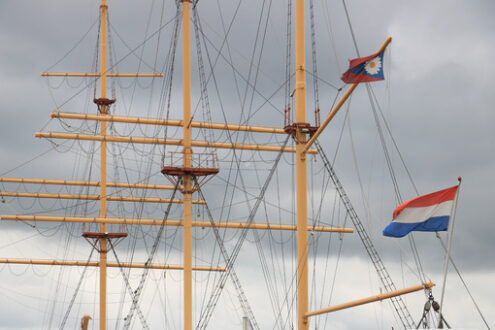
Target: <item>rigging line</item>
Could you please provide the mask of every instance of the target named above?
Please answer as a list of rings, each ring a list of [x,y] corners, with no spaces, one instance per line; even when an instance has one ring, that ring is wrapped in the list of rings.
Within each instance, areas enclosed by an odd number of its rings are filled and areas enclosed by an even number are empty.
[[[297,290],[292,294],[292,298],[290,304],[292,306],[287,306],[288,314],[288,316],[285,321],[286,323],[289,322],[289,314],[293,307],[294,303],[296,300]],[[300,277],[297,277],[297,268],[293,273],[292,277],[291,286],[295,283],[296,283],[295,287],[297,287],[300,282]],[[285,296],[283,304],[289,304],[289,296],[288,291]],[[301,265],[303,261],[308,261],[306,260],[302,260],[298,259],[297,261],[297,265]],[[282,310],[281,309],[277,315],[276,322],[281,316]],[[305,253],[306,255],[309,250],[309,245],[303,248],[305,249]],[[285,329],[285,322],[284,325],[283,329]]]
[[[105,73],[111,72],[112,69],[123,61],[132,54],[133,51],[135,51],[144,45],[164,28],[169,24],[173,22],[177,19],[177,17],[173,17],[167,22],[161,26],[142,42],[140,43],[124,56],[113,65],[114,66],[109,67]],[[90,79],[90,82],[86,84],[77,92],[61,103],[59,107],[62,107],[67,104],[73,99],[84,91],[86,88],[95,83],[99,80],[99,77],[95,77],[94,79]]]
[[[263,17],[263,13],[265,9],[265,6],[266,0],[263,0],[262,4],[261,5],[261,12],[259,16],[258,24],[257,24],[255,41],[253,46],[253,50],[251,56],[251,60],[249,64],[248,74],[247,81],[245,82],[249,83],[251,82],[251,78],[252,70],[254,64],[256,49],[258,42],[260,31],[261,26]],[[249,88],[246,85],[246,88],[244,92],[244,96],[241,105],[241,112],[239,117],[241,122],[242,121],[244,114],[245,105]],[[256,80],[255,78],[255,82],[252,88],[255,89]],[[261,50],[260,55],[259,59],[260,58],[261,58]]]
[[[143,59],[142,54],[140,55],[136,54],[136,49],[131,48],[125,41],[122,36],[121,36],[113,25],[109,22],[109,26],[116,35],[131,54],[135,56],[139,61],[139,63],[142,63],[150,69],[154,71],[155,67],[149,64]],[[150,20],[148,19],[147,29],[148,29]],[[144,51],[143,49],[142,52]]]
[[[243,290],[240,282],[234,269],[232,268],[230,272],[230,276],[233,282],[238,295],[242,307],[244,311],[249,318],[252,326],[256,329],[259,329],[253,313],[246,296]],[[215,222],[212,214],[207,204],[205,204],[205,209],[208,216],[209,220],[212,225],[212,229],[223,258],[226,264],[228,264],[230,259],[227,251],[223,243],[222,237],[220,236],[218,228],[215,226]],[[202,200],[206,201],[206,199],[201,189],[202,188],[198,188],[198,192]],[[199,185],[196,177],[193,178],[197,187],[201,187]]]
[[[208,122],[208,123],[212,123],[212,119],[208,94],[206,78],[203,57],[201,49],[201,42],[199,29],[198,24],[198,13],[196,7],[193,7],[193,19],[195,34],[196,45],[198,65],[200,80],[200,87],[201,91],[200,96],[200,100],[202,105],[203,115],[204,120]],[[214,139],[214,134],[213,130],[204,130],[204,137],[206,141],[212,142]],[[197,109],[196,109],[192,117],[194,117]]]
[[[317,73],[311,72],[305,69],[305,73],[309,74],[311,76],[315,79],[322,82],[340,92],[345,86],[347,84],[343,84],[340,88],[335,85],[320,77]]]
[[[340,240],[339,245],[337,256],[336,264],[334,269],[333,278],[332,280],[330,292],[327,305],[331,307],[331,303],[333,296],[338,269],[340,261],[342,255],[343,243],[345,235],[343,235]],[[344,219],[344,224],[346,221],[348,216],[347,212]],[[325,319],[325,326],[328,319],[326,317]],[[330,243],[328,248],[329,250],[330,248]]]
[[[207,57],[211,72],[210,76],[213,80],[213,81],[220,105],[222,111],[222,115],[225,123],[229,122],[228,121],[220,94],[217,80],[213,69],[221,55],[221,50],[225,42],[227,35],[226,36],[220,50],[217,50],[218,54],[215,59],[215,63],[212,63],[211,59],[206,42],[208,39],[202,28],[201,22],[198,16],[198,24],[203,37],[204,44]],[[235,148],[232,151],[237,167],[237,171],[234,180],[234,187],[236,187],[236,183],[238,178],[238,174],[240,170],[240,161]],[[221,216],[223,212],[228,192],[228,186],[226,186],[222,203],[222,207]],[[239,1],[236,11],[232,20],[229,27],[229,31],[230,31],[239,8],[242,1]],[[230,179],[233,169],[234,164],[231,161],[230,166],[228,173],[228,179],[227,183],[230,183]],[[233,143],[232,131],[226,130],[227,136],[231,143]],[[231,196],[231,201],[230,205],[228,209],[228,216],[230,213],[232,204],[233,194]],[[233,70],[237,72],[233,64],[231,62],[230,64]],[[216,49],[213,43],[211,42],[209,43]],[[224,231],[224,238],[226,234],[226,231]],[[238,73],[241,77],[240,73]]]
[[[331,25],[329,13],[328,2],[324,1],[323,4],[324,8],[323,13],[325,18],[325,22],[327,26],[327,30],[332,50],[333,50],[333,55],[335,56],[336,64],[338,71],[339,72],[343,72],[342,71],[339,64],[339,58],[336,51],[337,47],[335,47],[335,38],[333,34],[333,30]]]
[[[134,258],[134,253],[137,242],[136,238],[130,242],[129,249],[130,247],[130,254],[130,259],[133,260]],[[144,204],[140,204],[140,208],[136,210],[135,207],[133,212],[140,217],[144,210]],[[175,37],[172,42],[175,46],[177,36],[177,25],[178,19],[176,19],[174,26],[174,35]],[[175,54],[175,47],[170,47],[166,62],[169,63],[170,61],[171,54]],[[166,75],[171,78],[165,80],[163,85],[166,89],[167,82],[171,84],[170,82],[172,75]],[[152,165],[150,162],[148,169],[146,173],[150,174]],[[148,182],[150,175],[148,175],[142,180]],[[163,91],[160,95],[160,104],[163,100]],[[144,237],[143,229],[140,227],[136,228],[136,232],[140,229]],[[157,48],[159,44],[161,29],[158,35],[158,39]],[[162,20],[164,7],[162,5],[162,13],[160,23],[161,24]],[[178,8],[175,17],[178,18],[179,16]],[[126,170],[125,172],[126,176],[129,182],[128,174]],[[155,67],[156,65],[156,56],[155,58]],[[146,194],[145,190],[142,195]],[[150,149],[155,149],[155,146]],[[125,170],[125,165],[123,162],[124,168]],[[170,99],[169,101],[169,107],[170,105]],[[167,135],[165,132],[165,138]],[[127,272],[130,273],[130,270]],[[137,234],[135,237],[137,238]],[[168,119],[168,112],[167,117]]]
[[[290,102],[290,95],[292,91],[291,88],[291,83],[290,76],[291,78],[292,56],[292,0],[287,0],[287,13],[286,48],[286,68],[285,66],[286,73],[285,77],[286,83],[285,93],[284,97],[285,105],[284,104],[285,109],[288,109]]]
[[[348,114],[347,123],[351,145],[351,149],[355,168],[359,185],[365,213],[365,220],[367,220],[369,227],[370,215],[370,209],[369,202],[366,197],[365,191],[363,185],[358,163],[354,142],[352,131],[351,116],[350,111]]]
[[[149,271],[149,268],[144,268],[141,277],[138,287],[135,293],[137,298],[133,300],[132,305],[128,314],[125,320],[124,329],[128,329],[132,320],[133,315],[139,301],[145,282],[147,275]],[[164,215],[163,220],[156,237],[148,258],[144,265],[149,265],[152,261],[155,253],[157,249],[159,243],[167,220],[173,203],[170,202]],[[172,195],[171,199],[174,199],[176,193],[180,182],[177,182]]]
[[[320,303],[323,304],[324,298],[324,293],[326,285],[327,276],[328,268],[328,262],[330,254],[330,251],[333,235],[331,235],[328,240],[327,251],[327,256],[325,260],[325,264],[324,268],[323,279],[322,288],[320,298]],[[333,205],[332,212],[332,224],[334,223],[335,215],[337,207],[337,193],[335,190],[334,195]],[[329,177],[326,184],[328,185],[330,182],[330,177]],[[340,219],[340,207],[341,203],[339,203],[339,217]],[[327,317],[325,317],[325,324],[324,329],[327,321]],[[343,240],[343,236],[339,236],[340,239]],[[337,268],[338,264],[337,262],[336,266]],[[329,299],[331,300],[331,295]]]
[[[239,76],[245,82],[247,86],[253,89],[255,93],[259,95],[265,102],[262,104],[264,105],[267,103],[274,109],[283,115],[283,112],[278,109],[274,104],[270,102],[271,97],[282,88],[285,87],[286,82],[284,81],[280,87],[276,91],[272,96],[268,98],[263,95],[259,90],[253,87],[252,83],[247,80],[236,68],[233,63],[229,62],[227,58],[221,53],[221,49],[217,48],[211,40],[205,35],[204,31],[200,28],[202,33],[203,38],[211,45],[218,54],[216,58],[222,58]],[[210,67],[214,69],[215,65],[212,65],[210,60]],[[201,23],[199,23],[200,27],[201,27]],[[248,118],[247,120],[251,117]]]
[[[316,50],[316,35],[315,31],[314,12],[314,1],[310,0],[310,24],[311,34],[312,56],[312,70],[314,74],[313,77],[314,91],[315,107],[316,112],[319,107],[319,99],[318,80],[314,78],[318,76]],[[315,125],[319,125],[316,122]]]
[[[367,233],[343,187],[327,157],[317,139],[315,145],[331,178],[348,213],[369,256],[370,257],[383,285],[387,291],[397,290],[377,251],[376,250],[370,237]],[[401,297],[397,295],[397,297],[390,298],[398,315],[403,325],[406,329],[415,323]]]
[[[60,146],[68,142],[69,141],[65,141],[61,143],[57,145],[57,144],[51,145],[53,146],[44,151],[25,162],[20,164],[13,168],[7,171],[0,174],[0,176],[4,176],[24,166],[41,157]]]
[[[86,264],[80,278],[70,302],[67,310],[64,316],[61,324],[59,329],[64,329],[67,320],[71,310],[74,302],[78,293],[86,272],[88,268],[88,265],[95,249],[91,249],[91,251],[86,263]]]
[[[252,105],[256,88],[256,84],[259,72],[260,67],[259,67],[261,60],[263,49],[267,28],[268,20],[272,2],[271,0],[270,2],[262,42],[262,48],[259,55],[258,60],[257,69],[255,74],[254,83],[251,84],[251,76],[255,58],[256,48],[259,39],[262,21],[263,19],[263,13],[265,10],[265,6],[266,0],[263,0],[260,17],[258,23],[256,32],[256,36],[250,63],[249,68],[246,87],[241,105],[241,112],[239,116],[240,121],[242,122],[244,115],[245,111],[245,107],[248,95],[249,86],[252,85],[253,92],[252,92],[250,104],[249,109],[249,114],[252,110]],[[236,133],[235,141],[238,142],[240,135]],[[244,142],[248,135],[244,135],[243,140]],[[225,43],[226,37],[222,46],[222,48]],[[233,63],[230,63],[232,67],[233,67]],[[241,150],[241,157],[243,153]],[[213,72],[213,66],[212,68],[212,74]],[[237,179],[237,173],[236,175],[236,181]],[[230,136],[228,137],[232,140]],[[239,165],[238,170],[239,172]],[[242,182],[242,176],[241,179]]]
[[[234,150],[234,156],[236,160],[237,163],[238,171],[240,170],[240,163],[236,153]],[[218,84],[217,86],[215,75],[213,74],[212,75],[215,85],[218,94]],[[212,67],[211,62],[208,51],[207,47],[206,49],[208,58],[210,65],[210,67]],[[226,120],[225,112],[221,102],[222,111],[224,118],[225,122]],[[232,141],[232,137],[230,133],[231,132],[228,132],[228,136],[231,141]],[[233,164],[231,162],[231,168],[229,172],[229,177],[230,179],[230,174],[232,170],[232,166]],[[225,199],[227,191],[226,189],[226,192],[224,196],[224,200],[223,203],[225,203]],[[232,68],[235,70],[234,66],[231,63]],[[242,175],[241,177],[241,182],[243,182]],[[203,37],[205,40],[205,36],[203,33]],[[236,174],[236,179],[234,180],[237,180],[237,176]],[[212,74],[213,72],[213,70],[212,69]],[[206,41],[205,44],[206,46]]]
[[[271,0],[269,2],[267,13],[266,16],[266,21],[264,27],[263,34],[261,42],[261,48],[259,52],[258,61],[258,65],[257,63],[256,68],[255,75],[253,85],[253,90],[251,94],[251,98],[250,103],[248,109],[248,118],[253,109],[254,95],[255,95],[254,88],[256,88],[257,83],[260,72],[260,67],[262,59],[263,52],[265,48],[265,44],[268,27],[269,20],[273,1]],[[244,114],[244,103],[241,108],[241,112],[240,117],[241,121]],[[252,60],[254,64],[254,54],[256,50],[257,41],[253,47],[253,56]],[[261,18],[262,20],[263,10],[260,16],[260,24],[261,24]],[[248,88],[246,88],[246,97],[247,95]],[[257,26],[259,30],[261,25]],[[263,2],[263,9],[265,2]],[[250,68],[251,71],[251,65]]]
[[[350,16],[349,14],[345,0],[342,0],[343,5],[349,27],[356,52],[358,57],[361,57],[359,51],[355,35],[351,22]]]
[[[374,102],[369,84],[366,84],[368,95],[370,100],[370,104],[372,109],[373,115],[378,131],[382,148],[383,150],[387,165],[393,185],[395,191],[396,197],[398,204],[401,204],[403,200],[401,196],[397,179],[392,165],[392,161],[385,141],[385,136],[384,136],[382,127],[380,123],[376,108],[376,103]],[[424,270],[422,266],[421,262],[413,234],[408,235],[408,240],[412,250],[414,259],[419,272],[421,281],[426,283],[426,278]]]
[[[394,171],[390,154],[388,150],[383,132],[376,109],[375,102],[373,102],[373,98],[370,89],[369,84],[366,84],[367,90],[374,119],[376,124],[380,139],[381,144],[386,162],[395,192],[398,204],[402,203],[402,197],[399,188],[397,179]]]
[[[124,282],[128,290],[133,302],[137,299],[136,295],[132,289],[127,276],[125,273],[115,250],[115,248],[111,240],[109,239],[108,241],[110,245],[110,249],[111,249],[117,262],[118,266],[119,269],[124,280]],[[149,329],[149,327],[140,308],[138,303],[136,301],[136,311],[141,322],[143,328],[145,329]]]
[[[372,94],[378,109],[383,122],[386,129],[397,152],[403,166],[414,189],[416,194],[419,195],[419,192],[415,184],[411,174],[408,167],[407,166],[400,150],[396,141],[392,134],[390,127],[384,115],[375,93],[371,85],[370,87],[371,94]]]
[[[451,255],[450,254],[449,259],[455,270],[461,281],[477,310],[479,314],[487,328],[487,329],[491,329],[487,322],[479,307],[469,289],[458,268],[454,262]],[[446,246],[445,245],[441,237],[437,231],[436,233],[436,237],[438,238],[441,245],[445,252],[447,252]]]
[[[248,233],[249,229],[247,228],[242,230],[237,242],[226,266],[226,271],[221,274],[219,282],[215,288],[215,292],[211,294],[206,313],[206,315],[201,315],[198,327],[201,325],[201,320],[202,320],[205,328],[211,316],[225,284],[226,280],[231,272],[242,245]],[[277,167],[290,136],[288,135],[282,147],[282,150],[278,154],[273,166],[268,176],[252,209],[246,222],[248,227],[254,222],[254,218],[261,203],[264,198],[265,194]]]
[[[99,20],[99,18],[92,23],[90,27],[76,43],[73,47],[68,50],[57,62],[45,70],[43,71],[47,72],[60,63],[73,51],[77,48],[86,37],[96,24]]]
[[[277,285],[276,276],[271,277],[266,258],[264,251],[261,245],[261,238],[258,231],[253,231],[253,234],[261,265],[263,274],[269,295],[270,300],[273,312],[281,309],[279,298],[277,294]],[[263,198],[263,208],[265,212],[265,221],[269,222],[268,221],[267,206],[266,200]],[[258,185],[260,185],[260,183],[258,171],[256,171],[256,162],[255,165],[255,172]],[[250,207],[248,196],[245,189],[244,193],[248,207]],[[273,249],[270,243],[270,251],[273,261]],[[244,180],[242,180],[243,188],[246,188]],[[271,230],[268,231],[271,233]],[[283,329],[283,327],[280,328]]]
[[[179,22],[180,12],[180,8],[178,5],[176,8],[176,16],[177,18],[174,25],[174,33],[173,37],[171,41],[171,47],[169,48],[169,52],[167,56],[167,62],[168,66],[167,71],[170,78],[162,84],[162,91],[160,94],[160,108],[166,106],[166,118],[168,121],[170,114],[172,89],[173,85],[173,77],[175,62],[175,58],[177,49],[178,37],[180,26]],[[162,160],[162,164],[164,163],[166,152],[167,145],[164,143],[163,149]],[[166,125],[163,130],[165,142],[167,139],[169,129]],[[165,98],[166,100],[166,105],[163,104]],[[163,110],[159,111],[163,114]]]
[[[424,272],[420,261],[419,256],[416,245],[414,239],[412,235],[408,235],[408,239],[411,246],[416,264],[420,273],[420,277],[423,276],[423,280],[425,277]],[[350,29],[351,34],[357,55],[360,57],[359,49],[357,45],[356,39],[349,14],[346,4],[345,0],[342,0],[344,7],[348,24]],[[389,160],[388,152],[385,152],[386,156],[387,164],[392,176],[392,180],[394,184],[394,188],[396,191],[396,196],[399,200],[403,200],[402,199],[398,190],[397,182],[393,174],[393,170],[389,164],[390,158]],[[379,125],[377,118],[376,111],[373,104],[369,85],[370,84],[366,84],[376,123],[379,128],[379,133],[381,141],[382,139],[383,133]],[[385,142],[382,142],[382,147],[386,150]],[[414,322],[410,324],[414,324]]]
[[[218,10],[222,25],[224,36],[225,34],[225,40],[229,57],[229,61],[233,64],[233,59],[230,45],[227,38],[228,37],[228,33],[225,27],[224,16],[223,18],[222,12],[222,8],[220,5],[219,0],[216,1],[218,9]],[[234,70],[232,70],[232,73],[235,84],[237,97],[240,104],[242,100],[239,83],[236,75]],[[239,0],[239,6],[242,1],[243,0]],[[232,20],[231,25],[230,24],[229,29],[232,24],[234,20]],[[239,10],[237,6],[236,11]]]

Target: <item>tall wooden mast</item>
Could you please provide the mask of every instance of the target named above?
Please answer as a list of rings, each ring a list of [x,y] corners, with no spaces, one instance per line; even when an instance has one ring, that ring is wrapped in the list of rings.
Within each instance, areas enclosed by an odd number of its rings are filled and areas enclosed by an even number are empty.
[[[100,99],[106,99],[107,79],[107,44],[106,39],[107,13],[108,7],[105,0],[101,0],[100,11],[100,19],[101,23],[100,28],[100,74]],[[100,271],[100,297],[99,318],[100,330],[106,329],[106,305],[107,283],[107,241],[105,237],[100,237],[100,259],[99,263]],[[100,218],[106,218],[106,179],[107,175],[106,170],[107,166],[106,157],[106,141],[101,141],[100,155],[101,159],[100,170]],[[100,105],[99,116],[107,116],[108,105]],[[106,122],[102,120],[100,124],[101,130],[101,135],[106,137]],[[107,226],[105,222],[100,223],[100,233],[103,234],[107,232]]]
[[[183,238],[184,250],[183,254],[184,264],[184,330],[192,330],[192,205],[191,201],[192,193],[192,177],[191,173],[184,173],[183,180],[183,207],[184,219]],[[191,93],[190,89],[191,85],[190,78],[191,78],[190,61],[190,0],[182,0],[183,58],[183,132],[184,136],[183,145],[183,164],[184,168],[191,168],[191,156],[192,152],[191,143]]]
[[[295,90],[296,108],[295,138],[296,144],[297,208],[297,294],[298,316],[298,330],[308,330],[308,323],[305,316],[308,311],[308,265],[307,260],[308,256],[307,241],[307,174],[306,155],[304,151],[306,140],[306,132],[304,132],[306,125],[306,90],[305,67],[305,37],[304,14],[304,0],[295,0],[295,40],[296,54],[295,58],[296,74]]]

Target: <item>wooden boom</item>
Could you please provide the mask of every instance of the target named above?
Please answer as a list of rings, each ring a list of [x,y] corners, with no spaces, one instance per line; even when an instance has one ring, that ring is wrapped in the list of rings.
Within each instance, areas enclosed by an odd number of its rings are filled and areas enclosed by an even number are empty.
[[[56,185],[79,186],[90,186],[97,187],[101,184],[97,181],[85,181],[63,180],[44,179],[30,178],[16,178],[0,177],[0,182],[15,183],[37,184]],[[158,189],[173,190],[175,187],[172,185],[164,185],[148,184],[126,183],[122,183],[108,182],[107,187],[119,188],[142,189],[153,189],[160,190]],[[180,185],[178,189],[181,189]]]
[[[318,310],[306,313],[305,317],[308,318],[308,317],[331,312],[361,305],[390,298],[401,295],[417,291],[424,289],[431,289],[435,285],[432,281],[419,285],[406,288],[398,290],[380,294],[373,296],[349,302]]]
[[[51,112],[50,117],[56,118],[86,120],[105,121],[111,122],[132,123],[136,124],[157,125],[168,126],[183,127],[183,120],[160,119],[140,117],[119,116],[111,115],[103,117],[101,116],[90,114],[71,113],[55,112]],[[261,133],[286,134],[284,129],[273,127],[267,127],[247,125],[226,124],[218,123],[212,123],[193,121],[189,125],[193,128],[215,129],[219,130],[242,131]]]
[[[71,134],[48,132],[36,132],[34,136],[40,138],[63,139],[84,140],[89,141],[112,142],[134,143],[141,144],[154,144],[169,145],[182,146],[184,142],[178,139],[168,139],[154,138],[138,137],[95,135],[75,134]],[[283,149],[279,146],[256,144],[229,143],[200,141],[191,141],[191,146],[198,147],[228,149],[250,150],[255,151],[266,151],[279,152]],[[292,148],[285,148],[284,152],[296,152],[296,149]],[[317,154],[317,150],[311,149],[306,153],[313,154]]]
[[[76,261],[54,260],[26,259],[9,259],[1,258],[0,263],[9,264],[17,264],[40,265],[48,265],[55,266],[53,265],[66,266],[82,266],[99,267],[99,262]],[[108,267],[138,268],[160,269],[175,270],[183,270],[185,267],[177,265],[153,264],[144,264],[126,263],[128,262],[120,263],[110,263],[110,262],[105,265]],[[225,271],[225,268],[203,267],[199,267],[197,266],[192,269],[198,271]]]
[[[100,195],[76,195],[66,194],[38,193],[16,192],[0,192],[0,196],[11,197],[43,198],[56,199],[70,199],[93,200],[101,200]],[[153,197],[137,197],[115,196],[107,196],[105,200],[110,201],[133,202],[167,203],[183,203],[182,199],[172,199]],[[193,203],[196,204],[206,204],[206,201],[200,200],[194,200]]]
[[[35,215],[28,216],[22,215],[1,215],[0,219],[10,221],[32,221],[55,222],[88,223],[124,224],[129,225],[179,226],[183,226],[182,219],[169,219],[165,222],[161,219],[106,218],[90,217],[77,217],[57,216]],[[275,230],[296,231],[296,225],[285,225],[265,223],[253,223],[249,225],[245,223],[233,222],[225,222],[215,221],[214,226],[208,221],[193,221],[191,226],[209,228],[213,227],[218,228],[243,229],[247,228],[261,230]],[[310,226],[307,231],[323,232],[353,233],[355,229],[349,228],[330,227],[320,226]]]

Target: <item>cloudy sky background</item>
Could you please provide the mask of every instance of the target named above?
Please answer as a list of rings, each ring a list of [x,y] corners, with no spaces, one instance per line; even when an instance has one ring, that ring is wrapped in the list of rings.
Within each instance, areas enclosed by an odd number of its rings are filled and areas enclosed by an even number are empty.
[[[495,47],[493,42],[495,3],[488,1],[347,1],[347,3],[360,54],[364,56],[374,53],[389,34],[393,39],[385,58],[386,81],[373,84],[374,91],[420,194],[456,185],[458,174],[463,177],[456,222],[452,255],[491,327],[495,327],[495,320],[490,312],[495,309],[493,280],[495,275],[493,205],[495,156],[493,98],[491,79],[495,73]],[[90,28],[97,20],[98,1],[50,1],[3,1],[0,5],[0,41],[3,45],[0,58],[1,154],[0,173],[14,177],[74,178],[76,169],[73,157],[85,160],[83,155],[69,152],[63,147],[16,169],[52,146],[47,141],[34,138],[33,134],[41,129],[62,131],[57,121],[49,121],[49,113],[81,89],[89,81],[44,79],[38,75],[62,59],[51,71],[91,71],[95,53],[96,29]],[[359,85],[348,108],[344,108],[320,139],[330,159],[338,152],[334,167],[398,287],[418,284],[407,241],[382,238],[381,231],[388,221],[396,203],[365,87]],[[65,304],[70,297],[82,271],[77,270],[61,275],[55,270],[9,266],[1,268],[0,328],[49,329],[49,307],[51,294],[42,290],[56,288],[57,276],[62,276]],[[315,0],[319,77],[333,85],[343,87],[339,79],[347,64],[347,59],[357,57],[341,1]],[[35,235],[51,228],[42,224],[37,230],[24,225],[3,222],[0,257],[87,259],[88,248],[85,242],[71,243],[71,255],[63,254],[58,243],[67,237],[50,230],[46,235]],[[133,49],[158,28],[162,3],[158,1],[110,3],[110,21],[115,30],[112,36],[117,60],[130,53],[120,37]],[[379,284],[358,237],[346,235],[336,279],[338,284],[331,303],[338,303],[378,293]],[[269,28],[261,60],[257,89],[267,98],[284,83],[286,1],[274,0],[270,11]],[[237,70],[247,78],[260,11],[270,8],[259,3],[243,3],[229,38],[230,53],[224,47],[223,56],[231,56]],[[262,280],[259,284],[252,267],[259,263],[253,241],[246,243],[236,268],[262,328],[274,328],[273,316],[262,297],[265,290]],[[317,324],[321,328],[353,329],[360,328],[389,328],[397,325],[386,302],[373,306],[337,313]],[[483,329],[484,325],[457,276],[451,268],[446,292],[445,317],[455,327]],[[211,39],[208,48],[213,61],[223,36],[222,18],[228,26],[238,2],[201,0],[198,5],[205,32]],[[427,277],[437,283],[435,298],[440,299],[443,258],[440,244],[433,234],[418,233],[415,237]],[[160,84],[153,83],[155,101],[149,101],[149,83],[141,80],[134,97],[118,95],[118,114],[155,116]],[[221,86],[222,102],[230,122],[239,122],[240,107],[231,67],[220,58],[215,77]],[[283,89],[271,99],[273,106],[264,104],[264,99],[255,93],[250,108],[261,109],[250,123],[277,126],[283,125]],[[134,55],[128,56],[118,65],[121,71],[150,71],[155,58],[156,38],[151,38],[142,54],[141,64]],[[65,111],[94,113],[92,90],[83,92],[61,107]],[[240,327],[238,306],[226,298],[221,304],[231,318],[214,317],[216,328]],[[414,197],[415,193],[395,151],[390,151],[403,199]],[[319,82],[322,116],[327,114],[337,93],[330,85]],[[15,202],[6,198],[6,203],[0,205],[0,214],[26,213],[33,201]],[[415,321],[421,316],[424,295],[417,293],[405,298]],[[89,269],[85,287],[88,298],[81,298],[79,307],[93,303],[96,273]],[[156,67],[160,70],[163,66],[171,32],[170,24],[164,28]],[[175,81],[171,118],[181,118],[180,73]],[[209,186],[212,206],[217,217],[221,196],[211,194],[222,186],[225,170]],[[153,161],[129,157],[133,167],[141,170],[150,164],[159,167],[160,150],[153,150]],[[223,122],[219,101],[213,85],[209,84],[213,120]],[[181,328],[180,314],[172,321],[149,316],[154,325],[167,323],[170,328]],[[165,1],[164,23],[173,18],[175,7],[171,1]],[[270,165],[268,161],[259,184],[249,181],[250,192],[256,196]],[[308,118],[312,119],[312,82],[308,77]],[[324,212],[332,212],[334,194],[327,193]],[[244,205],[230,216],[240,219],[249,212]],[[323,243],[316,252],[318,262],[326,262]],[[167,297],[180,297],[180,290],[171,284]],[[88,35],[67,57],[63,57],[89,29]],[[73,324],[86,312],[80,307],[77,314],[71,315]],[[198,101],[198,83],[193,85],[193,104]],[[140,135],[140,131],[122,127],[124,134]],[[315,174],[315,200],[322,193]],[[125,82],[116,89],[132,94]],[[249,165],[243,165],[247,181],[251,178]],[[311,70],[311,53],[307,51],[307,69]],[[23,189],[27,187],[3,186],[2,190]],[[328,264],[336,265],[336,255],[332,253]],[[80,227],[65,228],[76,236]],[[235,199],[242,203],[244,195],[238,192]],[[276,142],[261,136],[257,142]],[[283,195],[284,202],[290,204],[292,196]],[[55,319],[66,310],[60,305]],[[315,281],[322,283],[324,275],[319,273]],[[120,292],[120,284],[111,285],[115,292]],[[176,272],[170,281],[181,282]],[[51,207],[49,202],[31,208]],[[276,199],[274,187],[267,194]],[[337,143],[343,126],[342,145]],[[239,91],[247,86],[239,79]],[[166,183],[156,175],[155,183]],[[282,188],[291,185],[280,179]],[[258,60],[260,51],[257,47],[254,59]],[[280,170],[279,177],[291,174]],[[336,236],[332,248],[339,247]],[[389,151],[394,148],[387,137]],[[180,131],[172,130],[170,134],[180,135]],[[181,263],[179,253],[174,263]],[[316,307],[326,307],[319,300]],[[193,63],[193,76],[198,68]],[[165,308],[173,309],[173,301]],[[90,131],[94,126],[81,127]],[[263,246],[270,246],[266,238]]]

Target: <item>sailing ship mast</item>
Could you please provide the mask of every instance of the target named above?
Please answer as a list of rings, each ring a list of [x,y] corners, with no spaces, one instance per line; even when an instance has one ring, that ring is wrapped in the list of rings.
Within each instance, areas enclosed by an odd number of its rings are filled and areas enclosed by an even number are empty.
[[[107,313],[107,267],[124,267],[170,269],[183,269],[184,283],[184,329],[193,330],[193,293],[192,270],[222,271],[226,269],[209,267],[192,267],[192,226],[260,229],[297,230],[297,315],[298,329],[305,330],[309,329],[309,317],[319,313],[308,311],[308,229],[307,154],[316,154],[317,150],[309,149],[331,118],[327,117],[324,125],[320,128],[311,126],[306,120],[306,101],[304,0],[295,1],[295,105],[295,122],[279,130],[273,128],[200,122],[193,122],[191,116],[191,103],[190,0],[181,0],[182,9],[183,117],[182,121],[129,117],[110,116],[109,109],[116,100],[107,98],[107,78],[112,77],[162,77],[161,73],[110,73],[107,66],[107,19],[108,11],[107,0],[100,0],[100,71],[96,73],[43,73],[43,76],[84,77],[93,77],[100,81],[100,97],[94,100],[98,107],[98,116],[78,114],[51,113],[51,117],[90,120],[97,120],[100,124],[100,136],[95,136],[76,134],[36,133],[36,137],[100,141],[100,193],[98,197],[100,207],[99,218],[74,217],[24,216],[1,216],[5,220],[28,220],[47,221],[94,222],[99,223],[99,232],[82,233],[89,240],[93,240],[93,246],[99,253],[99,263],[82,263],[66,261],[24,261],[2,260],[0,262],[61,265],[98,266],[100,287],[99,300],[99,329],[106,329]],[[212,175],[219,171],[215,168],[201,168],[201,163],[193,164],[193,146],[248,150],[284,152],[296,152],[297,226],[279,226],[271,224],[231,224],[219,225],[192,221],[192,205],[203,201],[192,201],[192,193],[199,188],[196,180],[197,176]],[[183,203],[183,222],[164,222],[141,219],[116,219],[107,217],[107,200],[126,200],[125,198],[113,199],[107,195],[107,187],[119,185],[115,183],[107,183],[107,142],[124,142],[171,145],[182,146],[183,162],[181,166],[164,166],[161,172],[170,177],[175,177],[175,187],[144,185],[145,188],[158,189],[177,189],[179,185],[184,198],[180,201],[169,199],[159,199],[161,203]],[[108,233],[107,223],[171,226],[183,226],[184,241],[183,252],[183,266],[121,263],[116,264],[107,262],[107,255],[112,246],[111,240],[126,237],[127,233]],[[193,127],[224,130],[233,130],[262,133],[291,134],[296,144],[295,149],[275,146],[223,143],[208,141],[191,141],[191,131]],[[183,140],[130,137],[116,137],[107,135],[107,122],[145,123],[155,125],[181,126],[183,130]],[[345,228],[311,227],[312,231],[319,231],[349,233],[353,231]],[[332,118],[358,84],[353,84],[344,97],[330,113]],[[75,182],[37,179],[30,182],[36,183],[69,185]],[[403,293],[403,291],[385,296],[376,297],[365,302],[379,300]],[[432,284],[424,284],[413,289],[420,290]],[[149,198],[142,198],[138,201],[156,201]],[[43,197],[39,193],[28,197]],[[65,197],[89,199],[89,196],[77,197]],[[79,183],[83,185],[95,184],[88,182]],[[47,196],[51,198],[64,198],[60,196]]]

